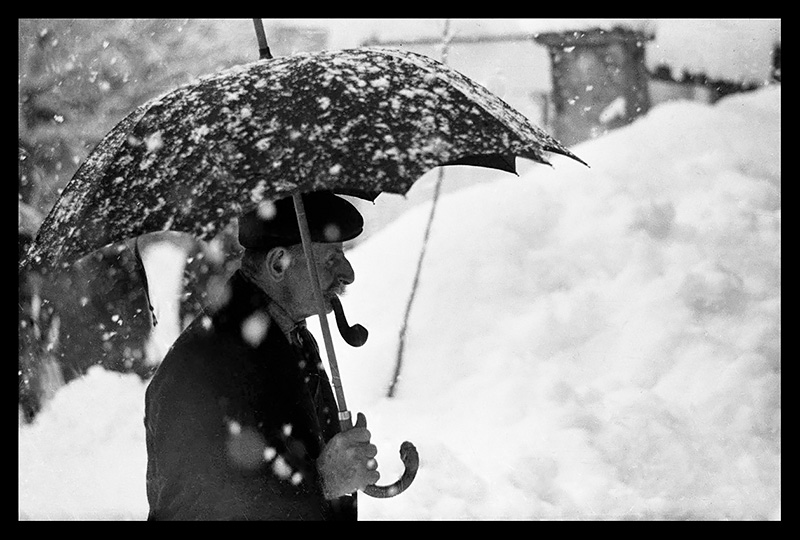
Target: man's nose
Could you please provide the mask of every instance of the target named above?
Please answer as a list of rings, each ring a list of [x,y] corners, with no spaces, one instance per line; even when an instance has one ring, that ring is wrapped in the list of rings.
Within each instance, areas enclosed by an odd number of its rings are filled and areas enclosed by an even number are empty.
[[[354,282],[355,278],[354,270],[347,258],[343,256],[340,261],[337,271],[337,276],[340,281],[346,285],[348,285]]]

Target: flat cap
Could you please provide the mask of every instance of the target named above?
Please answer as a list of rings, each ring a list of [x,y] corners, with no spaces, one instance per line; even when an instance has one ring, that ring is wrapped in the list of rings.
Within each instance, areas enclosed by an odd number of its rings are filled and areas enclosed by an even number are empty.
[[[301,238],[292,196],[261,204],[257,208],[240,216],[238,222],[238,239],[242,247],[250,249],[268,249],[280,245],[287,246],[301,243]],[[351,203],[329,191],[317,191],[303,194],[302,198],[312,242],[335,243],[353,239],[363,231],[363,217]]]

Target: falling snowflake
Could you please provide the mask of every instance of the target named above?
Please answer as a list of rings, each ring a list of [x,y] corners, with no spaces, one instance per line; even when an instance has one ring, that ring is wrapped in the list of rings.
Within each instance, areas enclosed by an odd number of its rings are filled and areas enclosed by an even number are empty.
[[[265,313],[259,311],[254,313],[243,322],[241,329],[243,339],[253,348],[258,347],[265,338],[268,332],[270,319]]]
[[[213,322],[211,318],[208,316],[204,315],[201,321],[202,327],[207,330],[208,330],[213,326]]]
[[[228,421],[228,429],[229,433],[233,435],[237,435],[241,433],[241,425],[237,422],[233,420],[229,420],[231,421]]]
[[[619,96],[606,106],[600,114],[599,117],[600,122],[604,124],[608,123],[618,118],[624,118],[626,114],[626,100],[624,96]]]
[[[294,473],[291,467],[282,456],[277,456],[273,462],[272,466],[273,470],[276,475],[284,479],[288,479]]]
[[[276,214],[277,210],[275,204],[271,201],[265,201],[260,204],[257,208],[257,213],[258,217],[262,220],[270,220],[274,218]]]
[[[340,227],[333,223],[325,225],[323,232],[325,239],[332,242],[337,241],[342,237]]]

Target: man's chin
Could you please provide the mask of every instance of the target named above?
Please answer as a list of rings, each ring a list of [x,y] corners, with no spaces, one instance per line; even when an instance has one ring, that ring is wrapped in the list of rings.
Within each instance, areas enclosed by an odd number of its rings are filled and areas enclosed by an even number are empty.
[[[333,310],[333,306],[332,302],[336,295],[332,293],[325,293],[323,296],[323,301],[326,314],[330,314]]]
[[[330,314],[334,311],[333,304],[333,300],[344,294],[344,289],[333,288],[327,290],[323,292],[323,301],[326,313],[326,314]]]

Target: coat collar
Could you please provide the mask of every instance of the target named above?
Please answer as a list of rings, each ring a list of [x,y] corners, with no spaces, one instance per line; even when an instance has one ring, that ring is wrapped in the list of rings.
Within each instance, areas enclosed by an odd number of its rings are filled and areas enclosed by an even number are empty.
[[[286,310],[260,288],[248,280],[238,269],[229,280],[230,294],[229,302],[214,315],[219,322],[240,324],[258,310],[264,311],[269,315],[270,319],[276,323],[289,342],[293,342],[292,337],[298,328],[306,328],[305,320],[299,322],[293,321]]]

